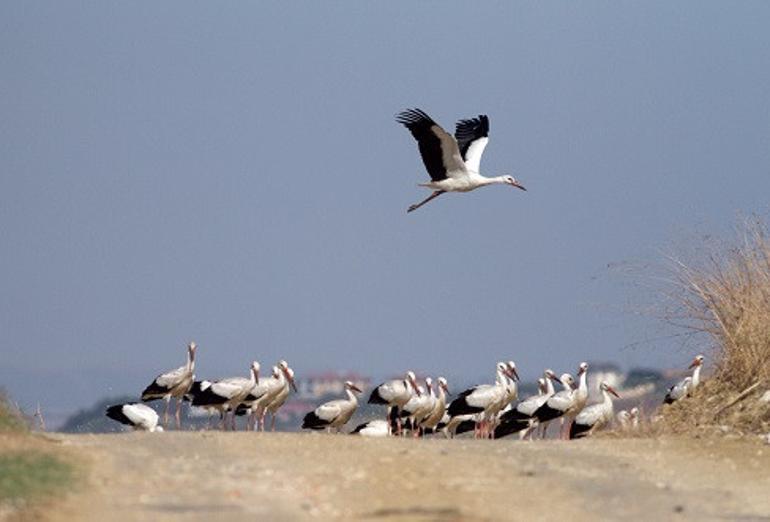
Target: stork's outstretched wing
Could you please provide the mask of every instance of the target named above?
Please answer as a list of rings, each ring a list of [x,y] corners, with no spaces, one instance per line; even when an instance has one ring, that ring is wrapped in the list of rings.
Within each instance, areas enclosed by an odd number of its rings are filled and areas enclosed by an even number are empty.
[[[467,169],[461,155],[455,138],[448,133],[425,113],[419,109],[408,109],[396,115],[396,121],[404,125],[412,134],[417,141],[425,167],[433,181],[440,181],[455,176],[459,173],[465,173]]]
[[[488,142],[489,124],[489,118],[485,115],[480,115],[476,118],[460,120],[456,125],[455,137],[463,160],[468,170],[478,173],[479,172],[481,157]]]

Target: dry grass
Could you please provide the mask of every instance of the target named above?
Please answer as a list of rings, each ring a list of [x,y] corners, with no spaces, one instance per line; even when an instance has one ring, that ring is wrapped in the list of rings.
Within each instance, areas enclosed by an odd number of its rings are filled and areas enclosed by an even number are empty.
[[[721,244],[706,254],[702,263],[691,265],[674,258],[674,289],[669,295],[677,305],[673,313],[667,317],[669,322],[696,334],[706,334],[713,347],[710,358],[713,362],[712,376],[697,389],[693,398],[664,408],[661,426],[665,431],[686,432],[694,428],[702,431],[705,426],[717,427],[720,432],[766,433],[770,427],[770,405],[760,403],[756,397],[770,387],[770,276],[770,238],[764,225],[757,220],[746,220],[739,229],[737,243],[730,245]],[[742,392],[757,382],[761,383],[753,392],[734,404],[729,405]]]

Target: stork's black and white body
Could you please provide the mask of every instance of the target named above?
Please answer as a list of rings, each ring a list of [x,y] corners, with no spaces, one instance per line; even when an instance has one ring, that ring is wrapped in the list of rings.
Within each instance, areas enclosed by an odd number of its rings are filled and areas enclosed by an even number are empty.
[[[587,362],[582,362],[579,366],[578,371],[579,383],[574,395],[574,402],[572,406],[567,412],[563,418],[567,421],[562,420],[561,438],[566,439],[570,430],[570,427],[575,418],[585,407],[587,403],[589,394],[588,389],[588,377],[587,373],[589,366]]]
[[[692,394],[699,384],[700,382],[700,374],[704,359],[704,355],[698,355],[693,360],[689,367],[693,370],[692,376],[687,377],[674,385],[669,389],[664,399],[664,404],[670,404]]]
[[[159,399],[163,399],[166,403],[163,420],[163,424],[167,426],[168,420],[168,414],[171,398],[177,398],[177,405],[175,415],[177,428],[181,428],[181,404],[185,395],[190,389],[194,380],[194,375],[196,344],[195,342],[189,342],[187,349],[187,360],[186,364],[174,370],[158,375],[145,389],[142,393],[141,398],[142,402],[147,402]]]
[[[106,411],[106,416],[121,423],[132,427],[136,430],[140,430],[152,432],[162,432],[163,428],[158,425],[158,415],[153,409],[146,405],[141,403],[126,403],[124,404],[119,404],[108,407]]]
[[[536,410],[533,415],[537,420],[538,424],[542,425],[542,436],[545,437],[548,424],[555,419],[560,418],[568,412],[570,408],[574,407],[576,390],[574,388],[575,380],[570,374],[565,373],[558,379],[563,386],[563,390],[556,393],[547,399],[545,403]]]
[[[355,412],[358,406],[358,401],[355,393],[362,393],[362,390],[349,380],[345,382],[346,399],[333,400],[320,405],[313,411],[305,415],[302,426],[303,429],[311,429],[315,430],[328,429],[328,430],[335,429],[338,431],[348,422]]]
[[[280,401],[280,396],[284,393],[288,395],[288,387],[290,386],[296,390],[296,386],[293,380],[293,371],[289,368],[288,364],[285,360],[281,360],[276,367],[273,367],[273,378],[268,380],[266,393],[255,402],[252,407],[259,422],[259,430],[265,431],[265,419],[268,412],[268,408],[276,402],[276,400]]]
[[[616,397],[620,398],[616,391],[606,382],[601,382],[600,387],[603,398],[602,402],[586,407],[578,414],[570,427],[569,436],[570,439],[581,438],[591,434],[611,421],[613,417],[613,404],[611,394]]]
[[[437,380],[437,394],[431,411],[423,420],[420,427],[424,430],[430,430],[434,432],[444,416],[446,409],[446,398],[449,391],[447,381],[444,377],[439,377]]]
[[[396,379],[384,382],[376,387],[369,396],[368,403],[373,404],[380,404],[387,405],[387,410],[386,423],[390,427],[391,412],[395,407],[396,413],[398,430],[401,431],[400,414],[400,410],[411,398],[415,394],[419,394],[418,388],[415,375],[412,371],[408,371],[404,379]]]
[[[500,417],[500,423],[495,429],[495,438],[503,437],[515,433],[523,433],[525,437],[531,432],[536,420],[533,416],[535,412],[540,407],[554,394],[555,390],[551,381],[556,377],[552,370],[546,369],[544,373],[545,377],[538,380],[539,387],[537,395],[531,396],[519,402],[516,406],[505,412]]]
[[[375,419],[359,425],[351,432],[351,434],[366,437],[375,437],[373,438],[387,437],[391,435],[392,429],[389,422],[381,419]]]
[[[516,179],[508,175],[488,178],[479,174],[481,157],[488,142],[489,120],[486,115],[480,115],[476,118],[461,120],[456,124],[455,137],[448,133],[421,109],[408,109],[397,115],[396,121],[406,127],[417,141],[422,160],[432,181],[420,185],[435,191],[426,199],[409,207],[408,212],[415,210],[435,198],[446,192],[467,192],[485,186],[495,184],[504,184],[526,190]]]
[[[227,429],[227,413],[231,411],[231,428],[235,430],[235,410],[249,394],[254,386],[259,383],[260,364],[255,360],[251,365],[249,377],[233,377],[212,382],[206,387],[201,386],[200,392],[195,394],[191,405],[217,409],[222,413],[222,428]]]
[[[508,378],[513,375],[505,363],[501,362],[496,365],[496,384],[488,384],[478,385],[464,391],[449,405],[448,413],[451,418],[466,415],[482,414],[477,424],[476,437],[485,437],[492,434],[487,428],[492,420],[505,405],[505,400],[508,395]]]
[[[258,411],[260,403],[260,399],[264,399],[267,394],[275,389],[273,382],[279,379],[279,370],[277,366],[272,367],[272,375],[270,379],[260,379],[259,383],[254,386],[249,393],[236,408],[235,413],[238,416],[247,416],[246,427],[250,431],[255,429],[258,416]]]
[[[419,437],[421,433],[420,425],[425,417],[431,413],[436,399],[432,387],[432,378],[426,377],[425,381],[426,387],[418,386],[418,394],[413,395],[411,399],[401,408],[400,417],[408,417],[409,423],[409,427],[414,437]]]

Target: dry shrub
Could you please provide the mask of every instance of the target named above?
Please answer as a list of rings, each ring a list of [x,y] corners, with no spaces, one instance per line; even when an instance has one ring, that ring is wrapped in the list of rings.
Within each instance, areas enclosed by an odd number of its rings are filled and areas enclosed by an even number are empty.
[[[690,265],[680,260],[674,260],[674,291],[669,295],[678,305],[676,313],[668,317],[670,322],[691,332],[708,335],[714,348],[712,352],[713,370],[711,377],[699,386],[692,399],[684,400],[663,409],[662,427],[667,431],[684,432],[694,427],[715,426],[721,431],[766,432],[770,423],[770,405],[757,401],[757,395],[770,387],[770,272],[770,240],[765,226],[756,218],[744,222],[739,228],[739,240],[734,245],[721,245],[707,253],[702,263]],[[743,400],[724,408],[742,392],[758,381],[759,386]]]

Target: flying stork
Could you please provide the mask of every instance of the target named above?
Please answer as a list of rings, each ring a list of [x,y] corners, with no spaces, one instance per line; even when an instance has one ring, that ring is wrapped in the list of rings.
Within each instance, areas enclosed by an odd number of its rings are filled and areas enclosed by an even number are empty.
[[[170,402],[172,397],[177,399],[177,406],[175,416],[177,429],[181,428],[181,421],[180,417],[181,405],[184,396],[189,392],[194,380],[195,352],[197,347],[195,342],[190,342],[187,348],[187,361],[185,365],[157,376],[145,389],[142,393],[141,398],[142,402],[147,402],[159,399],[165,400],[166,404],[164,412],[163,424],[168,425],[168,413]]]
[[[457,122],[454,137],[447,132],[422,110],[416,108],[403,111],[396,116],[396,121],[406,127],[417,141],[422,160],[432,180],[419,185],[433,190],[432,194],[424,200],[409,207],[407,212],[412,212],[445,192],[468,192],[481,187],[494,184],[505,184],[523,190],[527,190],[514,177],[507,175],[488,178],[479,173],[481,157],[488,142],[489,118],[485,115],[480,115],[476,118],[466,119]]]

